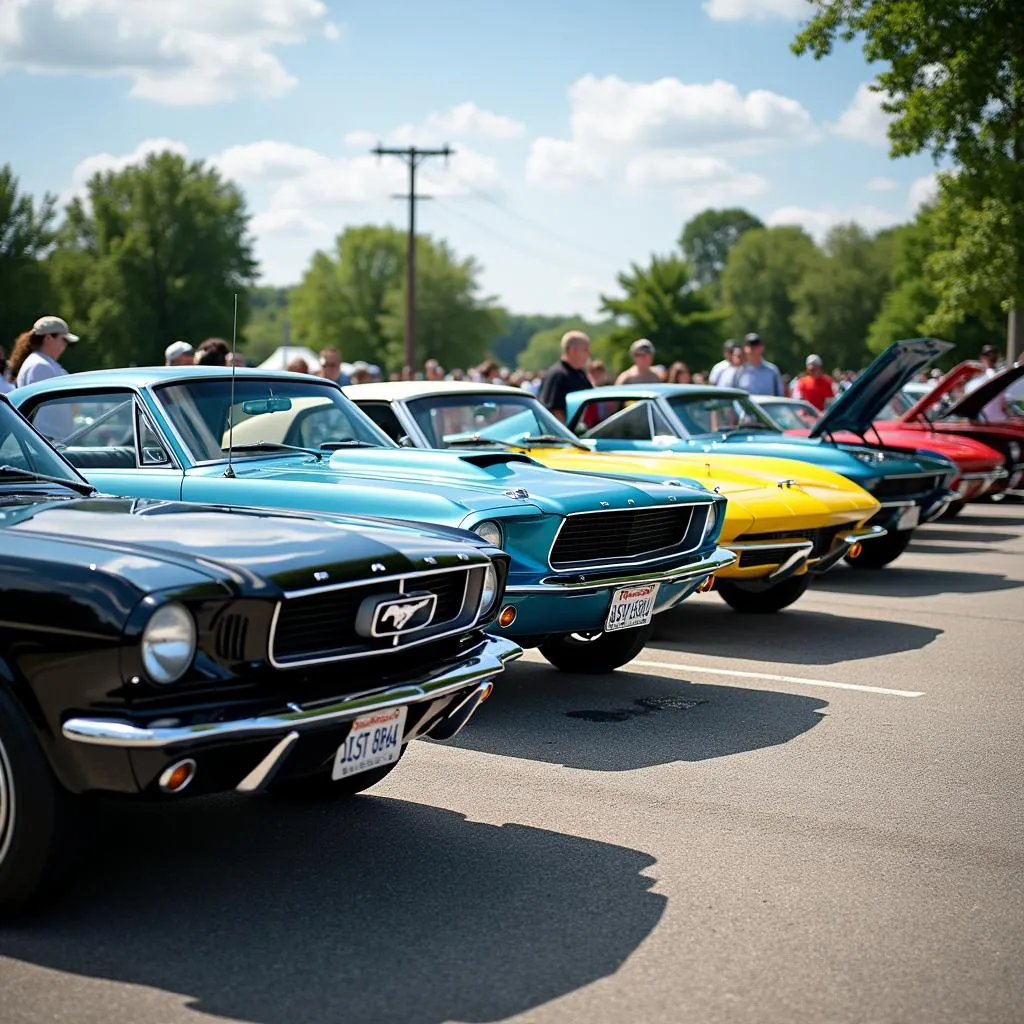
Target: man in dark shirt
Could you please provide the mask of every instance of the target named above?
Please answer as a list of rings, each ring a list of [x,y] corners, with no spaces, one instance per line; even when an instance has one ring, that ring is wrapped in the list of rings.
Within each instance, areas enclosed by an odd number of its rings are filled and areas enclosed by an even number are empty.
[[[591,384],[585,371],[590,355],[590,339],[583,331],[574,330],[565,333],[561,339],[561,359],[548,370],[544,377],[539,397],[541,402],[563,423],[566,419],[566,396],[571,392],[590,388]]]

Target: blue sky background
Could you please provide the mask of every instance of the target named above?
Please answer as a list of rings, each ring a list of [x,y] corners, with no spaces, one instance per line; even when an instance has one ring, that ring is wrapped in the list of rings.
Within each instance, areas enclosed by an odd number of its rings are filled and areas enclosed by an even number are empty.
[[[248,192],[265,280],[277,284],[297,281],[312,252],[348,224],[389,222],[405,227],[405,205],[386,196],[402,186],[404,169],[395,159],[378,166],[366,158],[367,143],[408,124],[418,141],[449,142],[459,151],[450,171],[432,161],[423,184],[439,198],[419,205],[419,225],[482,263],[484,288],[517,312],[596,312],[598,292],[613,290],[616,271],[671,247],[686,219],[705,205],[744,205],[768,221],[801,223],[818,236],[832,223],[854,218],[872,229],[908,219],[929,187],[930,159],[888,160],[883,118],[860,86],[872,76],[857,46],[842,47],[826,62],[794,57],[789,49],[804,5],[798,0],[636,0],[630,5],[599,0],[520,0],[514,5],[462,0],[346,2],[339,0],[82,0],[80,17],[68,22],[56,0],[16,0],[0,17],[0,105],[4,111],[4,154],[27,190],[70,195],[92,170],[115,166],[159,142],[216,162]],[[575,161],[553,186],[551,166],[537,163],[537,139],[563,140]],[[574,82],[620,78],[623,107],[608,111],[596,89],[571,100]],[[693,84],[746,109],[734,118],[689,101]],[[760,123],[751,91],[775,93],[776,124]],[[654,128],[645,138],[618,138],[655,103]],[[658,101],[650,84],[673,78]],[[573,134],[573,110],[591,127]],[[599,168],[600,181],[576,180]],[[462,105],[463,121],[446,115]]]

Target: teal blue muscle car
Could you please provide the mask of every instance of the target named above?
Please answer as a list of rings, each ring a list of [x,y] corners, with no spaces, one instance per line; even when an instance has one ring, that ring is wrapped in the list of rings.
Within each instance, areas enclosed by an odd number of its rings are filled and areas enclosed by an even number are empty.
[[[470,530],[512,556],[507,597],[493,628],[524,646],[537,646],[553,665],[571,671],[606,671],[632,661],[649,637],[653,616],[677,605],[735,559],[716,543],[724,518],[724,499],[696,485],[630,482],[550,470],[523,454],[491,451],[440,452],[409,449],[395,444],[329,380],[305,375],[205,367],[97,371],[64,376],[14,391],[10,399],[98,489],[114,495],[385,517]]]

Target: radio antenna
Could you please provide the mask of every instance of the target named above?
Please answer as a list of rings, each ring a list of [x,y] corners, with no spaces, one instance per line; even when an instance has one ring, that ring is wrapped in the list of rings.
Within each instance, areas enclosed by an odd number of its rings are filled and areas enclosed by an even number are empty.
[[[228,451],[228,464],[223,476],[234,479],[235,475],[232,465],[233,431],[233,413],[235,401],[236,354],[238,307],[238,294],[234,293],[231,357],[231,376],[230,399],[228,414],[228,436],[229,440]]]

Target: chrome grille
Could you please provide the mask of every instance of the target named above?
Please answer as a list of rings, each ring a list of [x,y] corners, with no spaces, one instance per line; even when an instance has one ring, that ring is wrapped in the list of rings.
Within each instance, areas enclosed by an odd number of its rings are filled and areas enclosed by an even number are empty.
[[[737,542],[756,542],[766,544],[764,548],[744,550],[739,551],[737,565],[740,569],[781,563],[793,552],[794,548],[785,546],[771,547],[771,541],[811,541],[812,547],[809,557],[813,559],[821,558],[831,551],[838,533],[846,527],[836,526],[793,531],[774,532],[742,535],[736,538]]]
[[[228,661],[241,661],[245,659],[246,643],[249,622],[247,616],[239,614],[225,614],[218,619],[215,625],[215,649],[218,657]]]
[[[880,501],[887,501],[903,499],[915,499],[922,498],[941,487],[943,479],[942,474],[930,474],[928,475],[889,477],[880,480],[871,491],[874,497]]]
[[[699,546],[708,515],[713,513],[713,506],[702,503],[575,514],[566,517],[552,547],[549,560],[552,569],[559,570],[587,567],[605,567],[616,564],[655,560],[673,553],[693,550]]]
[[[412,574],[364,582],[286,597],[279,606],[272,629],[270,648],[272,663],[284,666],[395,651],[470,628],[476,621],[485,569],[482,565],[469,568]],[[357,614],[362,603],[371,596],[387,599],[426,594],[436,595],[435,611],[429,625],[406,634],[376,637],[362,636],[356,629]]]

